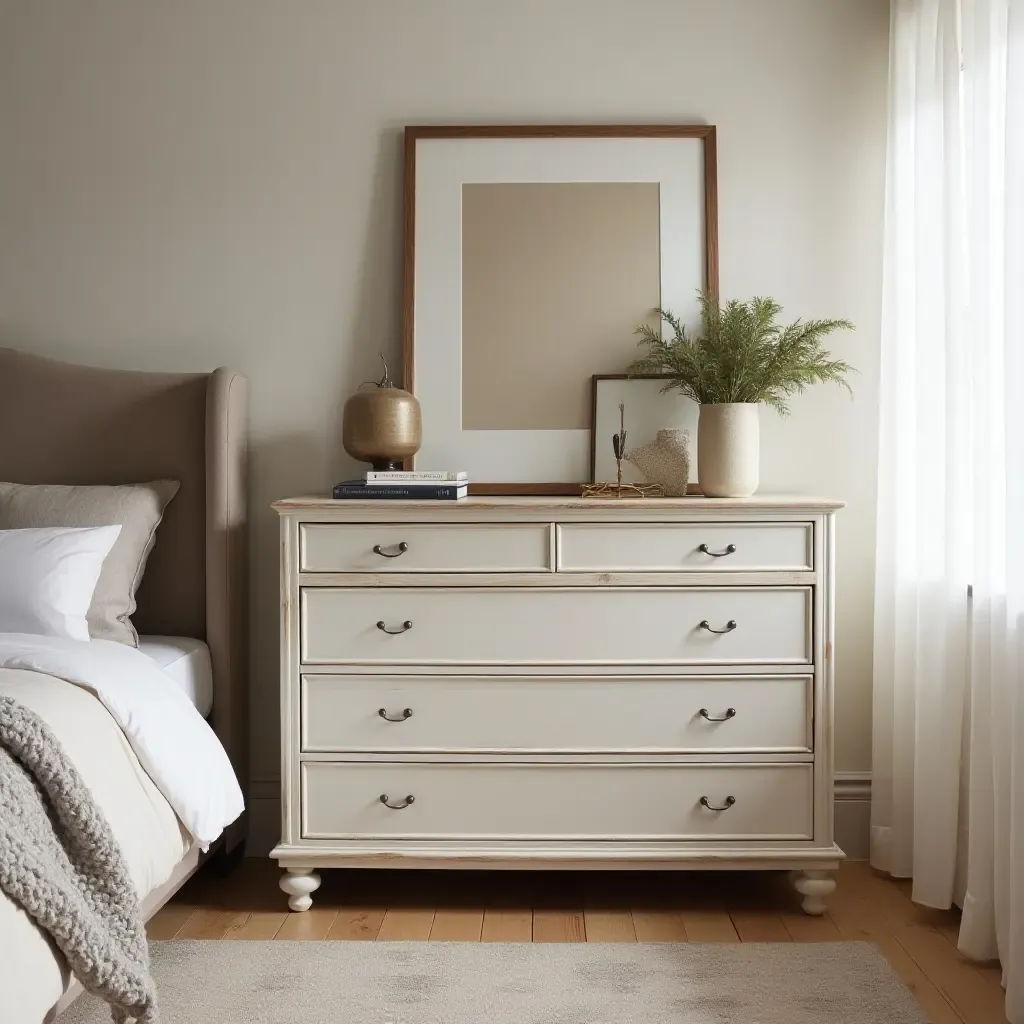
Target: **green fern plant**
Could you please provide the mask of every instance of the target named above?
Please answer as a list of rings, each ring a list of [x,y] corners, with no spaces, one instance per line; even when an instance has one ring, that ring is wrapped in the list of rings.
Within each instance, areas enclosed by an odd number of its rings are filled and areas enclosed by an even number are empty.
[[[755,297],[747,302],[732,300],[721,306],[713,294],[703,291],[700,296],[702,325],[699,338],[691,336],[675,314],[659,308],[655,311],[675,334],[667,339],[660,330],[646,323],[637,326],[638,345],[648,351],[628,367],[629,375],[666,374],[671,377],[661,391],[678,390],[700,404],[737,403],[756,403],[769,405],[782,415],[789,414],[788,400],[813,383],[836,382],[853,394],[846,377],[855,370],[844,361],[832,359],[821,342],[824,337],[836,330],[853,330],[853,324],[845,319],[796,321],[784,327],[777,322],[783,308],[772,298]]]

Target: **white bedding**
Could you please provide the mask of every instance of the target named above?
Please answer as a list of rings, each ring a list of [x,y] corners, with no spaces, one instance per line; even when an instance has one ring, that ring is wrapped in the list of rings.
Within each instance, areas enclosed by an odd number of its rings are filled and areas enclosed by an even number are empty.
[[[242,795],[225,752],[209,726],[182,691],[146,654],[116,642],[96,640],[87,642],[0,633],[0,695],[10,696],[43,717],[77,768],[110,825],[121,848],[141,900],[163,884],[192,847],[195,839],[206,847],[242,810]],[[5,1024],[38,1024],[63,995],[70,981],[65,962],[49,939],[18,906],[0,892],[0,1023]]]
[[[138,650],[157,664],[175,683],[204,717],[209,715],[213,707],[213,678],[211,656],[208,647],[202,640],[186,637],[160,636],[139,636]]]
[[[38,672],[0,669],[0,694],[9,696],[37,712],[48,724],[79,771],[109,823],[123,853],[140,898],[162,885],[191,847],[193,842],[163,795],[143,769],[120,727],[97,699],[86,689]],[[0,1020],[5,1024],[39,1024],[68,988],[70,978],[64,958],[36,923],[4,894],[0,892]]]
[[[193,838],[206,849],[243,810],[243,797],[227,755],[207,722],[181,690],[150,658],[131,647],[107,640],[78,641],[22,634],[0,634],[0,668],[21,669],[55,677],[82,687],[94,694],[121,728],[137,758]]]

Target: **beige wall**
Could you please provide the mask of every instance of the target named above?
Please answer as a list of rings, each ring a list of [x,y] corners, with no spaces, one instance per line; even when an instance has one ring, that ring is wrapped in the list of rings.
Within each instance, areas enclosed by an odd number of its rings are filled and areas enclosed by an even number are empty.
[[[887,0],[175,0],[0,0],[0,343],[101,365],[182,370],[229,364],[249,374],[252,382],[255,778],[277,777],[275,518],[266,506],[275,496],[322,489],[354,469],[338,443],[341,404],[355,385],[378,374],[377,349],[398,353],[401,234],[400,127],[409,122],[706,121],[719,126],[721,281],[726,296],[775,295],[792,316],[849,316],[860,330],[836,341],[836,351],[859,368],[854,401],[823,387],[796,402],[789,421],[763,412],[763,486],[835,495],[849,503],[839,523],[837,769],[851,771],[870,767],[870,644],[880,264],[887,36]]]

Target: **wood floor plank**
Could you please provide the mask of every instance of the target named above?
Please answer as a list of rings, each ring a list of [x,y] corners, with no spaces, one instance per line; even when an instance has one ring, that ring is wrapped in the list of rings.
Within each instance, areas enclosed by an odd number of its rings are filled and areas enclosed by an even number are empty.
[[[889,963],[916,998],[932,1024],[963,1024],[962,1019],[942,993],[900,944],[892,933],[890,922],[878,914],[870,903],[855,888],[840,886],[829,900],[829,914],[844,940],[874,942],[883,952]]]
[[[435,913],[434,908],[388,908],[377,936],[377,941],[425,941],[429,939]]]
[[[204,883],[208,898],[215,899],[226,907],[233,909],[254,909],[279,910],[284,909],[285,896],[278,887],[278,881],[282,874],[273,862],[257,858],[248,858],[225,877],[208,877]]]
[[[535,909],[533,920],[533,942],[586,942],[586,934],[583,911],[579,910],[545,909]]]
[[[628,909],[585,909],[584,914],[586,942],[624,942],[635,943],[637,939],[631,913]]]
[[[687,937],[692,942],[739,942],[739,937],[728,912],[715,909],[685,909],[680,912]]]
[[[868,909],[862,911],[862,919],[868,917],[875,927],[887,931],[966,1024],[1005,1024],[1004,995],[1001,987],[960,954],[955,945],[939,928],[952,924],[958,918],[954,912],[940,911],[914,904],[910,899],[910,888],[872,870],[867,864],[851,864],[846,875],[848,884],[839,904],[839,912],[849,911],[842,901],[858,897]]]
[[[891,934],[879,936],[873,940],[879,947],[892,967],[903,982],[916,998],[932,1024],[964,1024],[963,1019],[938,987],[927,975]]]
[[[435,914],[429,936],[430,941],[439,941],[480,942],[484,917],[483,909],[456,908],[454,909],[438,909]]]
[[[231,928],[224,938],[240,940],[270,940],[275,938],[289,916],[295,916],[286,911],[255,910],[249,916],[248,920],[243,924]]]
[[[314,907],[304,912],[288,912],[285,920],[273,938],[280,940],[297,940],[320,941],[326,938],[338,914],[338,907]]]
[[[842,884],[829,900],[830,907],[836,895],[842,898],[854,896],[870,906],[873,918],[878,921],[885,921],[891,926],[910,924],[933,928],[941,934],[955,947],[957,942],[960,924],[960,914],[958,909],[939,910],[914,904],[910,898],[911,888],[908,880],[892,879],[878,873],[862,862],[848,865],[842,876]]]
[[[842,937],[835,924],[828,915],[814,916],[806,914],[800,911],[782,913],[781,918],[793,941],[798,942],[818,942],[841,941]]]
[[[326,937],[328,940],[351,941],[372,941],[376,939],[380,931],[386,912],[386,908],[366,907],[342,907],[339,911],[336,919]]]
[[[966,1024],[1006,1024],[1004,992],[974,965],[968,961],[934,928],[911,924],[897,927],[894,932],[895,938],[951,1004]]]
[[[250,915],[248,911],[198,908],[174,935],[177,939],[222,939],[228,936],[228,932],[245,924]]]
[[[939,989],[902,947],[893,935],[883,933],[870,938],[882,951],[890,965],[917,1000],[932,1024],[963,1024],[963,1019]],[[868,936],[855,930],[840,928],[843,938],[863,942]]]
[[[976,965],[978,971],[995,986],[1002,990],[1002,968],[998,962],[994,962],[980,963]]]
[[[633,909],[632,916],[637,942],[683,942],[689,940],[681,912],[673,910],[661,910]]]
[[[638,892],[642,890],[643,879],[639,877],[640,873],[610,872],[588,872],[580,880],[584,907],[607,910],[628,910],[636,900]]]
[[[167,903],[147,924],[146,929],[148,938],[155,941],[172,939],[193,915],[195,908],[190,905],[182,903]]]
[[[951,915],[950,919],[938,926],[939,931],[956,949],[959,940],[960,924],[960,915]]]
[[[529,909],[501,908],[487,908],[484,913],[481,941],[486,942],[533,942],[533,912]]]
[[[875,907],[877,913],[893,923],[934,924],[937,912],[913,903],[910,897],[910,887],[898,885],[899,880],[889,878],[874,870],[866,862],[854,862],[844,866],[843,881],[847,889],[867,900]]]
[[[779,914],[754,910],[731,910],[730,917],[741,942],[785,942],[792,941],[792,937],[786,928]]]

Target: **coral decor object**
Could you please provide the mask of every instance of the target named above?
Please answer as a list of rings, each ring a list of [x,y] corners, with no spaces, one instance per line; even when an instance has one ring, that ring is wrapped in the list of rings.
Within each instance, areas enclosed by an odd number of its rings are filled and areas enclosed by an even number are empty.
[[[660,485],[668,497],[681,497],[686,495],[690,468],[690,432],[682,429],[662,429],[657,431],[655,439],[642,447],[625,453],[624,459],[640,469],[648,483]]]

